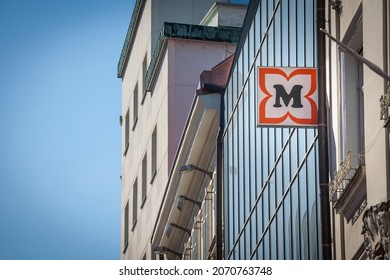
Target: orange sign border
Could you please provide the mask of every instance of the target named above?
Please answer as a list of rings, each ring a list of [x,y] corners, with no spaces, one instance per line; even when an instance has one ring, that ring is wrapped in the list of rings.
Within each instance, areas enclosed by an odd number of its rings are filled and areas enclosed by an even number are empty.
[[[260,90],[267,95],[261,102],[258,107],[259,112],[258,121],[258,125],[281,125],[288,117],[298,125],[305,126],[312,126],[318,124],[318,110],[316,102],[309,96],[313,95],[317,88],[317,72],[316,68],[298,68],[287,75],[282,69],[274,67],[258,67],[258,73],[259,77],[258,81]],[[309,102],[311,106],[311,118],[298,118],[294,116],[289,112],[288,112],[281,117],[276,118],[272,118],[266,117],[265,113],[266,102],[273,96],[268,91],[265,86],[265,74],[275,74],[280,75],[286,78],[286,80],[290,80],[293,76],[298,75],[311,75],[311,87],[308,93],[304,96]]]

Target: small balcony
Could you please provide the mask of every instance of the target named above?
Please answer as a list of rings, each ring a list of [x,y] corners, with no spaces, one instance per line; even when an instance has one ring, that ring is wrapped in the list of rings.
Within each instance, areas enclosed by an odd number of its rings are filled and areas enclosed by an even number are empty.
[[[349,151],[340,165],[338,170],[334,174],[334,180],[329,183],[329,194],[330,200],[333,204],[333,206],[338,214],[343,214],[347,221],[354,223],[360,215],[367,205],[366,196],[366,172],[364,162],[364,156],[353,154]]]

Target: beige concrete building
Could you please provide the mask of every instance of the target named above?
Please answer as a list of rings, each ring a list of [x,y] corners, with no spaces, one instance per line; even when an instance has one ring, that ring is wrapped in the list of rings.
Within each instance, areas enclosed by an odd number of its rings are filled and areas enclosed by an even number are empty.
[[[208,0],[186,0],[182,1],[156,0],[137,0],[135,6],[118,66],[118,77],[122,79],[122,114],[121,118],[122,132],[122,200],[121,259],[152,259],[156,257],[153,251],[151,239],[156,227],[157,220],[161,212],[161,207],[172,172],[174,172],[173,165],[180,140],[199,80],[199,74],[205,69],[209,69],[220,62],[228,55],[234,52],[240,33],[239,28],[221,27],[206,27],[198,25],[215,2]],[[222,17],[217,12],[216,17]]]
[[[327,85],[329,108],[329,146],[331,181],[329,187],[332,213],[333,259],[389,259],[389,233],[390,229],[389,202],[390,197],[388,108],[389,100],[389,76],[390,32],[389,19],[390,5],[387,1],[354,0],[356,1],[327,1],[327,29],[330,34],[355,52],[351,54],[337,43],[328,40],[327,57],[328,70]],[[376,65],[385,75],[369,67],[372,63]],[[362,61],[357,54],[365,58],[368,62]]]

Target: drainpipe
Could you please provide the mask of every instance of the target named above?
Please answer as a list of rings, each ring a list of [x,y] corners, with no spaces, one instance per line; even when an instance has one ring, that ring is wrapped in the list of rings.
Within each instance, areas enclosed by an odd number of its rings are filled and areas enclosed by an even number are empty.
[[[326,84],[326,72],[325,65],[326,61],[325,34],[320,30],[325,28],[325,0],[317,0],[316,13],[317,54],[318,87],[319,112],[318,113],[318,133],[319,155],[319,173],[320,195],[321,236],[321,243],[322,257],[324,260],[328,260],[332,259],[331,248],[331,236],[330,213],[329,193],[328,189],[329,179],[329,169],[328,146],[327,119],[327,107]]]
[[[390,58],[388,53],[389,49],[389,39],[388,33],[390,29],[390,19],[389,21],[390,12],[388,0],[383,0],[383,16],[382,14],[383,22],[383,39],[384,71],[389,75],[389,58]],[[389,137],[390,133],[389,128],[389,119],[388,121],[389,115],[386,116],[387,119],[385,127],[385,142],[386,164],[386,175],[387,195],[387,199],[390,200],[390,164]],[[384,84],[384,92],[386,93],[388,85],[390,87],[390,83],[385,81]]]
[[[332,224],[332,229],[331,233],[333,237],[333,258],[336,259],[338,258],[337,253],[337,246],[340,246],[340,259],[345,260],[345,231],[344,218],[343,214],[339,214],[339,221],[338,225],[340,230],[339,235],[339,245],[337,244],[338,238],[336,238],[336,216],[337,214],[335,209],[331,207],[332,219],[331,218]],[[341,0],[337,0],[333,1],[329,1],[328,5],[328,9],[329,13],[328,17],[331,18],[331,10],[334,9],[334,26],[336,39],[340,40],[340,15],[342,11],[343,7]],[[341,75],[340,70],[341,72],[340,65],[337,65],[336,71],[337,75]],[[331,30],[332,23],[329,19],[329,30]],[[329,50],[331,50],[331,46],[332,44],[331,40],[329,40]],[[328,65],[331,69],[333,60],[332,59]],[[337,88],[341,89],[340,81],[338,81]],[[340,59],[340,54],[339,51],[336,55],[337,58]],[[340,149],[341,153],[339,154],[344,155],[343,149]],[[341,112],[342,108],[339,109],[340,116],[342,115]],[[337,155],[332,155],[337,158]],[[345,137],[342,133],[343,137]],[[329,103],[332,104],[332,102]]]
[[[216,189],[217,194],[216,201],[216,245],[216,260],[223,260],[223,182],[223,141],[224,123],[223,119],[224,111],[224,97],[221,93],[220,122],[220,126],[217,138],[217,158]]]

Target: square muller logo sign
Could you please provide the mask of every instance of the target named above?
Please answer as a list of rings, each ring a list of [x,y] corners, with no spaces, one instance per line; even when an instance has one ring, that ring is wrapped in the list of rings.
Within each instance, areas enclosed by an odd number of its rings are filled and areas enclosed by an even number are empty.
[[[258,126],[301,126],[305,127],[317,125],[318,105],[317,78],[317,72],[316,68],[299,68],[283,67],[279,68],[273,67],[258,67],[259,80],[258,107]]]

